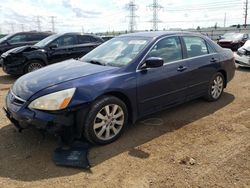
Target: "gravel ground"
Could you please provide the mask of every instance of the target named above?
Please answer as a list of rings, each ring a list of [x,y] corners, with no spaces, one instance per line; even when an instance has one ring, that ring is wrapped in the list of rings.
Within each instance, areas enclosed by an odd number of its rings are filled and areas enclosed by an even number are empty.
[[[153,115],[148,119],[143,120],[130,127],[118,141],[109,145],[91,149],[89,157],[92,165],[91,170],[86,171],[79,169],[64,168],[55,166],[51,159],[53,151],[57,144],[57,139],[50,135],[46,135],[45,140],[36,130],[27,130],[20,134],[14,128],[0,110],[0,187],[116,187],[227,187],[250,187],[250,73],[250,69],[238,68],[234,79],[228,86],[220,101],[213,103],[209,103],[201,99],[195,100],[174,108]],[[9,88],[15,79],[0,72],[0,107],[4,106],[4,98]]]

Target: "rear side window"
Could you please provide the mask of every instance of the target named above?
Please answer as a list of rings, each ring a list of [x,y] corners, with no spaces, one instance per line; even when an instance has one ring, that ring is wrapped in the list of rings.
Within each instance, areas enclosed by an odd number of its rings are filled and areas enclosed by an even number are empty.
[[[58,39],[51,43],[51,45],[55,45],[54,44],[58,46],[59,47],[68,46],[77,44],[77,41],[76,36],[63,36],[59,38]]]
[[[178,37],[170,37],[163,39],[156,43],[156,44],[150,52],[149,51],[148,57],[159,57],[163,59],[165,64],[166,63],[167,63],[179,60],[183,59],[182,58],[182,50],[180,41]]]
[[[190,59],[190,57],[195,57],[205,55],[209,53],[206,42],[205,40],[199,37],[183,37],[187,51],[187,55]]]
[[[41,34],[27,34],[27,41],[39,41],[45,38],[46,38],[46,36]]]
[[[78,38],[79,42],[79,44],[81,44],[93,42],[92,37],[88,36],[79,36],[79,40]]]

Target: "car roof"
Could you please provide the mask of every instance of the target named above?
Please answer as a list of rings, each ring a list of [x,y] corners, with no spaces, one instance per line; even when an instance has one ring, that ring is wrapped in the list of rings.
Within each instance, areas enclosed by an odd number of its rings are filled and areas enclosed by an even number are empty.
[[[199,35],[200,37],[200,34],[191,32],[175,31],[151,31],[149,32],[140,32],[127,34],[121,35],[119,36],[122,37],[126,36],[129,37],[143,37],[156,38],[169,35],[180,34],[184,34],[191,35],[189,34],[195,35]]]
[[[54,34],[52,32],[40,31],[28,31],[26,32],[22,32],[12,33],[16,35],[17,34]]]

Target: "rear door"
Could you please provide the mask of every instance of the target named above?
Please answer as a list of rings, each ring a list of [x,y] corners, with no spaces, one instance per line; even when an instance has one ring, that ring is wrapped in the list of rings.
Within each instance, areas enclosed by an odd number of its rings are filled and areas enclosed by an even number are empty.
[[[174,36],[165,38],[157,42],[148,54],[145,59],[152,57],[159,57],[163,58],[164,62],[164,66],[156,68],[146,69],[147,70],[139,69],[137,72],[137,96],[139,101],[138,106],[139,112],[142,116],[156,111],[169,106],[174,105],[181,103],[185,100],[187,85],[188,66],[186,62],[183,58],[181,43],[178,37]]]
[[[219,60],[219,56],[203,38],[195,36],[183,36],[184,45],[185,51],[186,61],[188,65],[189,69],[188,82],[188,86],[187,99],[194,98],[198,97],[204,94],[207,90],[208,84],[212,76],[216,71],[216,65]]]
[[[83,56],[92,50],[100,44],[96,42],[95,43],[93,38],[92,36],[84,35],[79,35],[77,36],[78,38],[78,45],[74,46],[74,49],[73,47],[72,51],[74,58],[78,58]]]

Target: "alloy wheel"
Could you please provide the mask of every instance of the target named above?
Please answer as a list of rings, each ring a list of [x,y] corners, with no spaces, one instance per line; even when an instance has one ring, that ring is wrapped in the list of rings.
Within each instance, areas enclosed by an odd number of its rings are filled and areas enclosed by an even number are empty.
[[[213,81],[211,92],[212,96],[214,99],[218,99],[220,96],[223,90],[223,83],[224,85],[223,79],[219,74]]]
[[[125,117],[123,110],[119,105],[115,104],[111,104],[104,106],[97,114],[94,120],[94,122],[93,126],[94,132],[97,138],[104,141],[109,140],[113,138],[120,133],[121,130],[124,125]]]
[[[42,64],[38,63],[32,63],[28,66],[28,70],[27,68],[28,72],[31,72],[39,69],[43,67]]]

